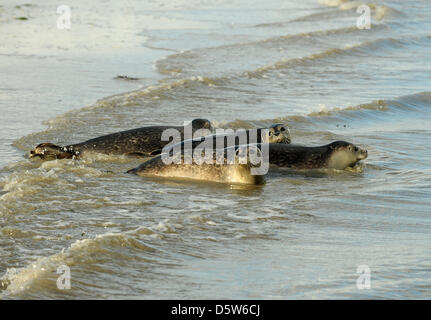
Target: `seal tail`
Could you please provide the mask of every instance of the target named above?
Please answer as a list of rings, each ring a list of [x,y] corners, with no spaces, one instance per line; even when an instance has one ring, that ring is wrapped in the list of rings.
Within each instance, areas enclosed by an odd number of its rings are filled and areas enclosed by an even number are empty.
[[[77,152],[70,148],[57,146],[51,143],[42,143],[38,145],[37,145],[34,149],[30,151],[30,158],[39,157],[42,159],[61,159],[72,158],[75,156],[77,156]]]

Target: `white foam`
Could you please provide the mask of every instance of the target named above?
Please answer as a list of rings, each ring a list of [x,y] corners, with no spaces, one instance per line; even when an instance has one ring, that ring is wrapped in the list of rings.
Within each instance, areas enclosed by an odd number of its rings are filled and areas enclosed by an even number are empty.
[[[345,3],[351,1],[349,0],[319,0],[318,2],[323,5],[331,7],[337,7]]]
[[[380,5],[363,1],[349,0],[319,0],[319,3],[326,6],[333,7],[338,7],[338,9],[343,10],[350,10],[355,9],[362,5],[365,5],[369,6],[371,10],[373,10],[374,14],[374,18],[379,21],[383,19],[387,14],[389,12],[389,8],[383,5]]]

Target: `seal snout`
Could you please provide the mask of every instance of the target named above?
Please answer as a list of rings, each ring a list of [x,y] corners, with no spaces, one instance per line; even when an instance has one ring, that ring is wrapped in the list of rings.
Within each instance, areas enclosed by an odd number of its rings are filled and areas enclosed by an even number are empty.
[[[62,147],[55,145],[51,143],[42,143],[38,145],[34,148],[34,149],[30,151],[30,158],[39,157],[44,160],[49,159],[58,159],[71,158],[74,156],[78,155],[79,153],[74,151],[73,149],[68,150],[66,147]]]
[[[355,147],[358,149],[357,152],[357,156],[359,160],[363,160],[367,158],[368,156],[368,151],[365,149],[361,149],[363,148]]]
[[[41,157],[45,154],[46,150],[45,147],[50,144],[47,143],[42,143],[38,145],[35,148],[30,151],[30,158],[33,158],[38,156]]]

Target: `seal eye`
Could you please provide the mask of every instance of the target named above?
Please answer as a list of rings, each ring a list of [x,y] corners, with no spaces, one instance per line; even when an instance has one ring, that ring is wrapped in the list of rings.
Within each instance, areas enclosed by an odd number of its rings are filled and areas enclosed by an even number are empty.
[[[355,147],[354,150],[356,153],[358,151],[358,147]]]
[[[282,131],[282,132],[287,130],[283,127],[281,127],[280,131]]]
[[[269,131],[268,135],[271,137],[273,134],[273,132],[271,131]]]

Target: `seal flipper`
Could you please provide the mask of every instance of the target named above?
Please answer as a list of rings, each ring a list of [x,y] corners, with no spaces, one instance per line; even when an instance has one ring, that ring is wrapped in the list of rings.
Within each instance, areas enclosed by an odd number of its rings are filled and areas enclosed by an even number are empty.
[[[30,158],[39,157],[44,160],[53,159],[63,159],[72,158],[78,156],[79,152],[67,147],[62,147],[55,145],[51,143],[42,143],[37,145],[34,149],[30,151]]]

